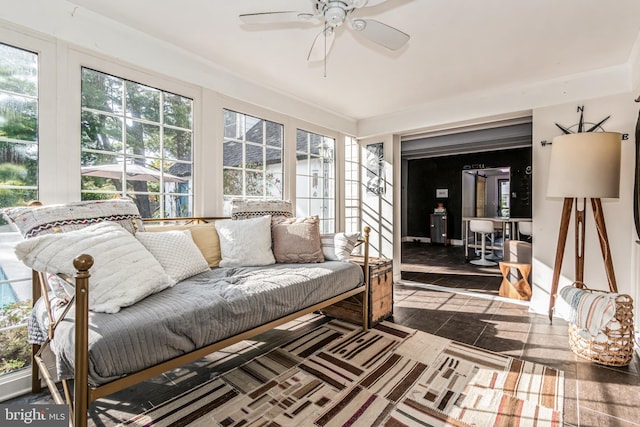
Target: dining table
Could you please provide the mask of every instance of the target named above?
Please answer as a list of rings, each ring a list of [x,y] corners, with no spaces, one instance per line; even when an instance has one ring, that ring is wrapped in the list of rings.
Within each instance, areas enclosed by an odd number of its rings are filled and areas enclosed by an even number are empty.
[[[470,234],[469,224],[471,220],[489,220],[494,222],[494,228],[502,233],[502,239],[500,243],[496,243],[497,239],[494,239],[491,245],[486,246],[486,250],[502,250],[504,240],[514,239],[518,238],[517,228],[519,223],[524,222],[531,222],[533,218],[519,217],[463,217],[462,222],[463,238],[465,250],[465,260],[469,261],[469,248],[476,249],[481,248],[481,244],[475,241],[471,242],[469,238]]]

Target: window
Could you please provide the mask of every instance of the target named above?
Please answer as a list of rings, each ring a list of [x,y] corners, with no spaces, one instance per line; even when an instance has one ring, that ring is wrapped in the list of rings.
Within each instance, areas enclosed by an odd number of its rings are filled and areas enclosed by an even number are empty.
[[[82,68],[82,110],[81,129],[82,199],[109,199],[120,195],[132,198],[136,203],[142,216],[147,218],[192,216],[192,187],[193,147],[192,99],[90,69]]]
[[[499,203],[498,212],[499,216],[504,217],[510,217],[510,179],[498,179],[499,195]]]
[[[296,140],[296,216],[319,215],[322,233],[330,233],[335,231],[335,174],[334,153],[335,139],[298,129]]]
[[[4,44],[0,45],[0,207],[19,206],[38,198],[38,54]],[[31,305],[31,271],[15,258],[13,250],[14,244],[22,238],[0,215],[0,343],[0,376],[15,371],[30,365],[31,347],[27,342],[27,330],[26,325]]]
[[[283,195],[283,125],[259,118],[228,110],[224,110],[223,173],[223,183],[225,202],[229,202],[232,198],[255,199],[282,199]]]
[[[359,182],[359,155],[360,151],[358,142],[355,138],[347,137],[345,140],[345,227],[345,233],[355,233],[360,231],[360,205]]]

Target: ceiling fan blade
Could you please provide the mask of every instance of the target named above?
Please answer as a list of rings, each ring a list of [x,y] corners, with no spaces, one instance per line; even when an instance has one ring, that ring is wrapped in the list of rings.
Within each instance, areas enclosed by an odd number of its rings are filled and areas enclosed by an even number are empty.
[[[354,19],[351,25],[354,30],[360,33],[367,39],[391,50],[398,50],[408,42],[410,38],[409,35],[395,28],[378,21],[371,19]]]
[[[326,56],[330,51],[334,41],[335,37],[335,32],[332,27],[328,27],[324,29],[315,37],[307,57],[307,61],[312,62],[320,61],[324,60]],[[326,38],[324,37],[326,32]]]
[[[310,13],[297,11],[281,11],[279,12],[266,12],[242,14],[238,16],[242,22],[246,24],[262,24],[306,22],[311,21],[314,17],[314,15]]]
[[[388,0],[368,0],[363,2],[366,3],[362,6],[357,6],[360,7],[371,7],[376,6],[380,4],[384,3]],[[364,1],[360,1],[361,3]]]

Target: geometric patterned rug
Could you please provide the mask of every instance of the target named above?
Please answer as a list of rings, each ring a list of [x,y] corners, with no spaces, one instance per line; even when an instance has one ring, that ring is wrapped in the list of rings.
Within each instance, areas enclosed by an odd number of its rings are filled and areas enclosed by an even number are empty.
[[[367,426],[561,426],[563,421],[564,373],[556,369],[506,356],[387,322],[383,322],[363,334],[358,326],[338,320],[332,320],[307,334],[250,361],[129,420],[122,426]]]

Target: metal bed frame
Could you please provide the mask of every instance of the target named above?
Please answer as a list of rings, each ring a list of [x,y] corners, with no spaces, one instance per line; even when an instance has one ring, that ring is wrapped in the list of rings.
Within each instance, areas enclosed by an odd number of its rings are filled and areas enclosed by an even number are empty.
[[[74,427],[87,427],[89,405],[96,400],[139,383],[176,368],[195,361],[209,354],[267,331],[309,313],[320,310],[359,293],[363,293],[363,330],[368,330],[368,290],[370,281],[368,264],[370,227],[364,227],[364,235],[359,244],[363,245],[364,265],[364,284],[356,288],[259,326],[179,356],[98,386],[93,386],[88,383],[88,320],[89,310],[88,301],[90,270],[94,261],[90,255],[84,254],[75,258],[73,263],[77,272],[75,276],[75,294],[59,316],[58,320],[54,319],[52,308],[49,302],[45,297],[45,303],[49,319],[48,339],[41,345],[32,345],[32,391],[36,393],[42,390],[41,375],[49,389],[56,404],[68,404],[71,420]],[[43,352],[49,347],[57,326],[74,304],[76,308],[75,321],[75,343],[73,396],[68,380],[62,380],[63,397],[57,387],[56,383],[44,361]],[[43,295],[48,295],[46,276],[40,272],[32,271],[32,289],[34,302]],[[183,224],[204,223],[226,218],[175,218],[142,220],[146,223],[176,223]]]

